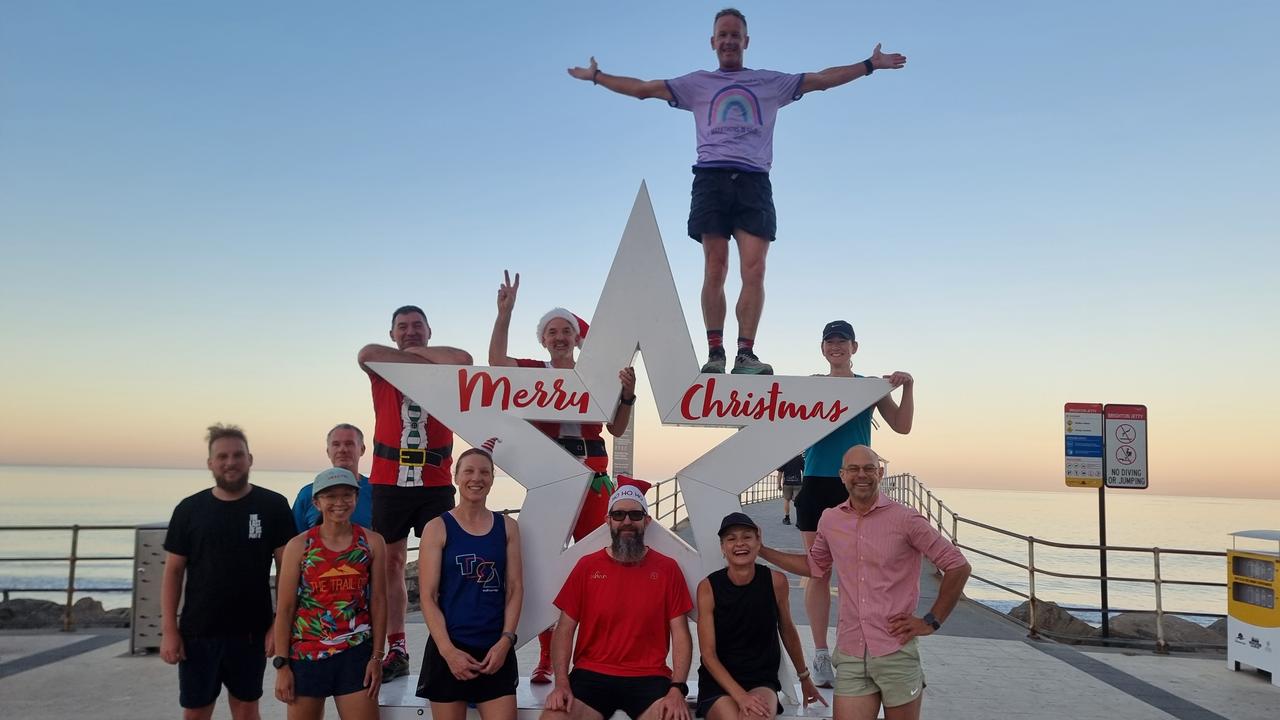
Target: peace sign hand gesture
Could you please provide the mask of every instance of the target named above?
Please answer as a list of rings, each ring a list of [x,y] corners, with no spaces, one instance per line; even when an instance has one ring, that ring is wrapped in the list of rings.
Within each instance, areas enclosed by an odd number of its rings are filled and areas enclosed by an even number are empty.
[[[504,270],[504,280],[498,289],[497,298],[497,306],[499,315],[509,317],[513,310],[515,304],[520,282],[520,275],[516,272],[513,284],[508,270]]]

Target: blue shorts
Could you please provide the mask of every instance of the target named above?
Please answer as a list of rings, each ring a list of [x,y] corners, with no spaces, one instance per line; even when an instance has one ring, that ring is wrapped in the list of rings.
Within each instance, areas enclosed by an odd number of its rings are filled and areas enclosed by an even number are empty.
[[[299,696],[324,698],[341,696],[365,690],[364,678],[367,667],[372,655],[372,641],[367,641],[320,660],[292,660],[290,664],[293,673],[295,694]]]
[[[180,705],[188,709],[199,709],[213,704],[217,699],[224,684],[229,693],[238,700],[249,702],[258,701],[263,693],[263,676],[266,664],[264,633],[251,633],[243,635],[219,637],[182,636],[185,658],[178,663],[179,677]]]

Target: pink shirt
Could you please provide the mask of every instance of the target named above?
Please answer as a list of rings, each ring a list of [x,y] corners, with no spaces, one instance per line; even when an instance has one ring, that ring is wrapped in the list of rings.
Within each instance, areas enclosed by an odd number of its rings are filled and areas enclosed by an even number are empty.
[[[962,567],[967,562],[962,553],[917,512],[879,494],[874,505],[866,515],[859,515],[848,501],[824,511],[818,523],[815,540],[808,554],[808,562],[812,575],[826,575],[834,565],[839,588],[839,608],[836,646],[842,654],[858,657],[880,657],[897,651],[904,645],[890,633],[888,618],[899,613],[914,614],[919,600],[919,580],[922,554],[944,573]]]

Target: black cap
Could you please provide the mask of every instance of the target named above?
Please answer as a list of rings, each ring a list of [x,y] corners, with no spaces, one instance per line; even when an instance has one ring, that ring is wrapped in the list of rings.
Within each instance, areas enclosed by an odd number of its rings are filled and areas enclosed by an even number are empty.
[[[725,516],[722,520],[720,528],[717,534],[721,537],[731,528],[737,526],[749,527],[759,532],[759,527],[747,514],[740,512],[734,512]]]
[[[852,326],[846,320],[837,320],[827,323],[823,330],[822,338],[824,341],[833,336],[837,336],[842,337],[851,341],[855,341],[855,335]]]

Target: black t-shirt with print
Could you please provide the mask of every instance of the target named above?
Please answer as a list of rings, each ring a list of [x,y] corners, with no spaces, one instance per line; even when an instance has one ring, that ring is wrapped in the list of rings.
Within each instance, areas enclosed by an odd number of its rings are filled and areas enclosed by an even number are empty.
[[[274,551],[287,543],[295,533],[293,516],[287,501],[281,494],[253,485],[250,492],[238,500],[224,501],[216,498],[210,488],[183,499],[175,509],[169,524],[164,545],[166,551],[187,557],[184,602],[178,627],[185,636],[221,636],[263,632],[270,627],[273,616],[269,580]]]

